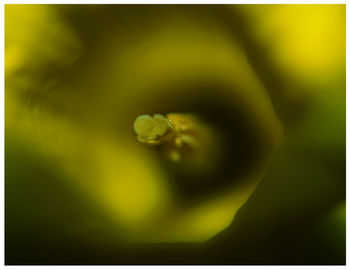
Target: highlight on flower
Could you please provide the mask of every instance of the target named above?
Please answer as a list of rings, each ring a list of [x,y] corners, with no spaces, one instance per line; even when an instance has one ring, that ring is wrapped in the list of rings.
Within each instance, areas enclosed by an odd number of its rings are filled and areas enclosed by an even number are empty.
[[[148,115],[142,115],[138,117],[137,118],[134,123],[134,128],[135,132],[139,135],[137,137],[140,142],[147,143],[155,143],[160,142],[156,140],[156,139],[164,135],[168,130],[170,126],[169,121],[167,118],[160,114],[155,114],[153,117]]]

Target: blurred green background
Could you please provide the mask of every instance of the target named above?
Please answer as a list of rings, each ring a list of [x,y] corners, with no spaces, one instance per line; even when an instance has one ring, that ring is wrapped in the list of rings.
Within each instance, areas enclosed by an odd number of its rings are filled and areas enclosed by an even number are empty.
[[[5,264],[345,264],[345,5],[7,5],[5,9]],[[183,164],[175,164],[165,159],[157,149],[139,143],[132,128],[133,122],[140,113],[190,112],[200,116],[217,129],[221,148],[219,164],[209,171],[192,172]]]

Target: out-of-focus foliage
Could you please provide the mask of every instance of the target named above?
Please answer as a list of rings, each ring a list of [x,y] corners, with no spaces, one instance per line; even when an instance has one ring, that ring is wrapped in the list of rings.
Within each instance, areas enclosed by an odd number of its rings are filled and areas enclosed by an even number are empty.
[[[298,263],[345,263],[345,234],[333,232],[344,229],[344,213],[331,214],[334,208],[345,201],[345,5],[263,5],[199,6],[7,5],[5,9],[5,74],[6,248],[7,263],[245,263]],[[194,172],[183,164],[174,164],[164,159],[157,150],[140,144],[133,132],[133,122],[140,113],[190,112],[197,114],[217,129],[221,158],[212,169]],[[226,228],[227,229],[204,244],[131,244],[127,242],[204,242]],[[262,181],[248,201],[257,184],[262,176]],[[279,146],[268,161],[278,141]]]

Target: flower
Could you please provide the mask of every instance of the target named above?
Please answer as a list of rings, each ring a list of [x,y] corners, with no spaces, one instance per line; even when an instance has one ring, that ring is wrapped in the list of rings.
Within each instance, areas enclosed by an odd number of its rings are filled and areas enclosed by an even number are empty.
[[[335,18],[344,11],[344,7],[234,6],[211,7],[200,6],[103,6],[10,5],[6,7],[6,94],[6,181],[7,213],[22,213],[13,218],[7,218],[10,229],[16,223],[27,224],[25,211],[34,222],[33,229],[42,228],[50,234],[57,229],[76,239],[92,238],[96,242],[205,242],[229,227],[238,211],[247,201],[264,175],[286,129],[286,137],[273,163],[273,168],[285,168],[293,159],[290,148],[298,149],[298,143],[311,143],[317,149],[335,142],[340,144],[326,152],[339,157],[337,149],[343,149],[343,123],[338,121],[343,115],[344,49],[342,28],[330,27],[312,32],[323,19],[322,14],[330,14]],[[302,27],[289,23],[305,11],[312,18],[305,16],[307,35],[298,31]],[[322,137],[316,134],[323,126],[324,120],[334,124],[334,133],[326,131]],[[322,43],[325,35],[334,38],[332,45]],[[333,21],[335,26],[344,26],[341,18]],[[328,90],[330,83],[337,89],[337,94]],[[319,42],[317,51],[312,50],[313,42]],[[78,212],[79,220],[68,218]],[[111,236],[98,240],[103,232]],[[309,105],[308,100],[317,100],[316,105]],[[93,19],[95,24],[87,26],[87,22]],[[306,113],[309,107],[316,115]],[[237,23],[241,15],[244,25]],[[57,199],[55,194],[65,187]],[[22,227],[14,232],[24,233]],[[302,172],[303,177],[313,173]],[[53,224],[45,225],[48,219]],[[54,182],[59,188],[52,188]]]

